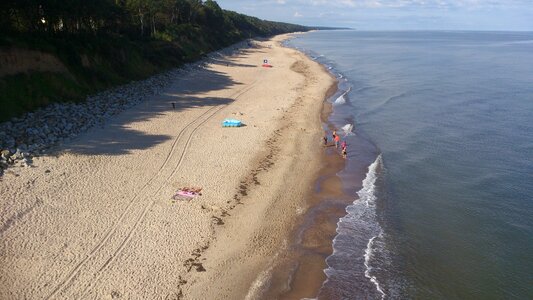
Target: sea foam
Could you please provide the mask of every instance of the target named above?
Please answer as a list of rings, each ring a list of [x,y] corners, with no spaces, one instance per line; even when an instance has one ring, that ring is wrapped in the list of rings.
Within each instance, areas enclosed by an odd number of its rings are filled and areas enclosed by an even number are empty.
[[[337,234],[333,241],[333,253],[326,260],[328,267],[324,271],[327,277],[321,289],[321,293],[326,297],[334,294],[338,291],[348,291],[356,293],[357,289],[352,290],[354,281],[367,279],[369,283],[361,283],[375,289],[365,296],[383,298],[387,296],[372,266],[380,263],[375,260],[377,255],[381,250],[381,243],[383,231],[376,219],[377,182],[382,164],[382,158],[380,154],[369,167],[361,188],[357,193],[358,197],[353,203],[346,208],[347,214],[337,222]],[[348,264],[351,268],[345,268]]]
[[[376,193],[376,187],[375,183],[377,179],[378,174],[377,173],[378,168],[382,160],[380,154],[373,163],[369,166],[367,174],[363,182],[363,186],[357,193],[361,201],[364,201],[368,208],[375,209]],[[384,299],[386,294],[384,292],[381,288],[379,282],[375,276],[371,275],[372,268],[370,264],[374,250],[373,246],[375,239],[383,235],[383,231],[380,230],[379,234],[370,238],[367,244],[365,251],[364,260],[364,264],[366,269],[364,274],[376,287],[377,291],[381,294],[381,298]]]
[[[341,128],[342,130],[345,134],[345,136],[350,136],[355,134],[351,131],[353,131],[353,126],[354,128],[353,124],[347,124],[345,125]]]
[[[350,92],[351,88],[351,86],[349,89],[342,94],[335,100],[333,104],[335,105],[339,105],[347,103],[346,102],[346,95]]]

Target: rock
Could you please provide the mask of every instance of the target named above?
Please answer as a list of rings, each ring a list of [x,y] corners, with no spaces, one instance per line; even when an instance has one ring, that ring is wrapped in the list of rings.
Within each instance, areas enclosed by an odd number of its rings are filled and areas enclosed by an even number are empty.
[[[16,159],[20,159],[22,158],[22,154],[21,151],[17,148],[15,153],[13,154],[12,158]]]
[[[11,152],[9,150],[5,149],[1,151],[0,150],[0,154],[2,158],[6,158],[6,159],[11,156]]]
[[[28,160],[24,158],[20,160],[20,165],[21,167],[25,167],[28,166]]]

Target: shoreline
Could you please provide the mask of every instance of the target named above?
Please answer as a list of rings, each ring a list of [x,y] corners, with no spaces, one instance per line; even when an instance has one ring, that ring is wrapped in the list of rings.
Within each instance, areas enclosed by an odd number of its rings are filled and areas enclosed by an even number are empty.
[[[227,276],[231,274],[236,274],[232,279],[222,280],[222,287],[216,287],[221,281],[217,276],[209,277],[209,280],[203,280],[204,285],[196,289],[199,293],[192,293],[192,299],[206,298],[229,299],[269,299],[269,291],[274,283],[273,273],[281,261],[285,259],[287,248],[293,240],[293,232],[309,204],[307,200],[313,192],[313,184],[319,177],[324,168],[324,160],[320,138],[322,134],[322,123],[315,120],[299,119],[311,126],[320,126],[312,132],[313,136],[308,146],[319,145],[319,148],[314,148],[306,155],[312,155],[311,163],[299,158],[299,164],[303,163],[310,174],[301,179],[301,186],[297,203],[289,203],[295,199],[279,200],[266,210],[275,215],[283,214],[283,230],[276,229],[270,234],[263,232],[266,228],[269,232],[274,226],[266,224],[256,224],[260,226],[251,232],[246,231],[245,236],[251,235],[254,244],[257,240],[268,242],[270,246],[258,245],[241,245],[241,250],[248,259],[242,260],[243,254],[235,254],[226,261],[222,262],[218,275]],[[291,69],[304,75],[311,80],[318,74],[330,79],[330,84],[323,94],[314,100],[320,99],[320,108],[314,107],[314,113],[318,120],[323,120],[324,116],[331,107],[326,100],[336,91],[337,83],[333,76],[320,64],[313,61],[300,51],[277,44],[278,46],[293,52],[308,65],[312,65],[316,67],[311,74],[305,70],[301,70],[293,65]],[[219,234],[224,236],[218,244],[224,245],[234,242],[233,238],[243,234],[242,229],[240,233],[237,229]],[[243,220],[230,220],[232,227],[246,226],[251,224],[244,224]],[[222,250],[213,245],[213,249],[206,252],[207,262],[214,252]],[[245,214],[253,213],[251,207],[244,207]],[[229,286],[239,286],[239,282],[245,282],[235,290]],[[306,115],[297,109],[297,115]],[[292,111],[288,110],[289,115],[296,117]],[[245,266],[235,266],[237,261]],[[289,209],[295,209],[291,216]],[[267,258],[259,257],[263,255],[271,256]],[[228,272],[228,266],[233,270]],[[256,231],[263,231],[258,235]],[[280,198],[284,196],[274,195]],[[255,253],[260,251],[262,255]],[[193,279],[196,283],[198,278]],[[283,40],[278,40],[279,44]],[[221,293],[223,289],[225,293]]]
[[[320,289],[327,278],[324,271],[327,267],[326,258],[333,253],[333,240],[337,234],[337,223],[340,218],[346,215],[346,207],[353,203],[353,197],[349,196],[342,180],[338,173],[345,169],[346,162],[331,144],[322,150],[321,157],[322,164],[314,180],[314,188],[305,196],[307,208],[305,213],[297,218],[289,239],[292,243],[284,257],[280,260],[273,271],[270,288],[260,299],[315,299],[318,295]],[[316,62],[321,66],[322,72],[326,73],[335,80],[326,93],[320,115],[321,126],[327,128],[329,136],[333,129],[339,130],[330,119],[333,109],[332,103],[328,101],[339,91],[339,81],[323,64]],[[308,59],[314,61],[306,54],[302,52]]]
[[[323,164],[315,181],[315,188],[306,198],[308,207],[306,213],[299,217],[290,239],[292,243],[284,258],[280,259],[272,275],[273,279],[270,288],[261,299],[315,299],[319,297],[330,298],[336,293],[327,282],[328,278],[325,273],[328,266],[326,259],[333,255],[333,243],[338,234],[337,229],[339,220],[347,215],[347,208],[355,203],[359,196],[359,192],[363,185],[363,181],[367,176],[367,165],[358,159],[348,161],[341,158],[340,152],[328,146],[322,154]],[[320,64],[323,71],[334,78],[335,82],[328,91],[321,114],[322,127],[330,134],[335,128],[338,132],[346,122],[346,115],[341,112],[335,112],[333,102],[338,97],[350,91],[350,85],[346,87],[343,82],[325,65],[314,59],[314,56],[302,51],[308,58]],[[355,141],[350,139],[349,143]]]
[[[260,293],[264,287],[257,283],[257,273],[272,266],[280,247],[285,247],[296,218],[303,210],[305,195],[310,190],[319,168],[321,126],[310,114],[320,119],[324,96],[334,80],[319,65],[295,50],[279,46],[282,35],[269,40],[256,42],[256,46],[209,62],[205,68],[191,71],[187,77],[177,78],[164,93],[123,112],[102,126],[97,126],[75,139],[60,146],[57,155],[44,155],[35,158],[31,167],[16,169],[16,174],[6,174],[0,185],[0,192],[7,196],[0,208],[4,213],[1,222],[0,263],[4,266],[0,282],[0,297],[55,298],[163,297],[180,299],[213,298],[222,299],[253,298],[254,292]],[[186,186],[201,186],[203,195],[190,201],[174,201],[170,198],[177,189]],[[247,126],[238,128],[220,128],[220,122],[227,117],[242,119]],[[275,67],[267,70],[258,66],[266,55]],[[170,102],[177,102],[177,108],[171,109]]]

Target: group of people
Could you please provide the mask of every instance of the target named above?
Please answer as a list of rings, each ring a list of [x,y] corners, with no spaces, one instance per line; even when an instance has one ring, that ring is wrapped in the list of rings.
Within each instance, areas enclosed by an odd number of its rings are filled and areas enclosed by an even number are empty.
[[[336,133],[336,130],[333,130],[332,135],[332,140],[333,140],[335,144],[335,148],[339,149],[339,143],[341,140],[340,136]],[[346,159],[347,155],[347,144],[345,140],[343,140],[340,144],[342,157]],[[324,143],[324,147],[328,145],[328,135],[326,131],[325,134],[323,138]]]

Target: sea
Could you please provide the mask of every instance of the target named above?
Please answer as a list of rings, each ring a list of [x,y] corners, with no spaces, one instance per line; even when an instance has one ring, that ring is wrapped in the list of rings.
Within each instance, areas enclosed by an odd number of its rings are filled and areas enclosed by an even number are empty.
[[[338,79],[338,92],[328,100],[334,106],[329,121],[348,144],[346,167],[338,174],[346,191],[354,200],[346,208],[346,214],[338,220],[332,254],[326,258],[325,281],[316,295],[316,299],[533,299],[533,32],[418,31],[372,32],[340,30],[336,31],[319,31],[298,35],[285,43],[300,50],[321,64]]]

